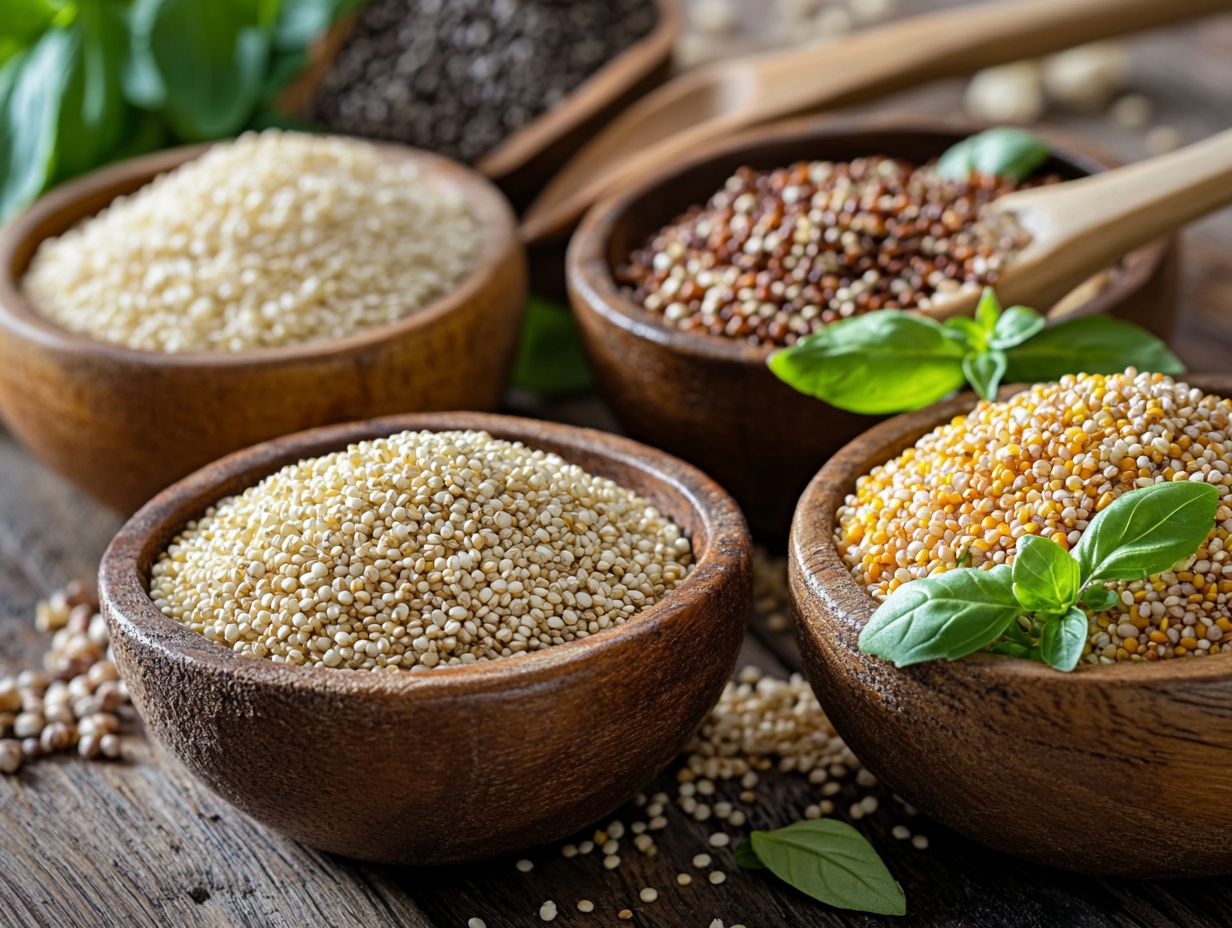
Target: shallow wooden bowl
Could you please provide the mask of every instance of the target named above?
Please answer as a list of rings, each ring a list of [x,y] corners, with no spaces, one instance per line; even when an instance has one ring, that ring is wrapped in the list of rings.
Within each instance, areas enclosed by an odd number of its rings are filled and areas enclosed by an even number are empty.
[[[914,443],[922,435],[976,404],[971,393],[942,404],[882,423],[839,451],[808,485],[794,517],[789,554],[790,584],[798,639],[807,676],[838,731],[865,765],[907,802],[968,838],[1005,852],[1066,869],[1143,878],[1190,877],[1232,872],[1232,805],[1212,800],[1232,790],[1232,654],[1145,664],[1084,666],[1067,675],[1037,663],[982,654],[952,664],[943,661],[902,669],[858,652],[858,634],[875,610],[875,602],[852,577],[833,542],[836,509],[860,476]],[[1232,395],[1232,376],[1193,377],[1192,384],[1224,396]]]
[[[211,788],[256,819],[317,848],[371,861],[425,864],[489,857],[556,840],[608,814],[646,784],[677,755],[712,706],[735,665],[751,600],[751,550],[745,524],[734,501],[699,471],[661,452],[606,433],[503,416],[449,413],[394,417],[314,430],[258,445],[208,466],[158,495],[123,527],[102,559],[99,596],[109,623],[116,659],[150,734]],[[242,490],[285,464],[404,429],[479,429],[552,452],[641,494],[684,528],[693,545],[696,565],[680,587],[624,625],[522,657],[422,672],[362,673],[241,658],[160,614],[146,593],[151,564],[181,527],[221,497]]]
[[[604,123],[661,82],[670,70],[674,46],[684,28],[683,0],[655,0],[660,15],[652,31],[610,60],[557,104],[511,135],[476,163],[477,170],[492,179],[519,209],[528,205],[557,171]],[[319,40],[310,52],[310,64],[279,98],[279,110],[295,118],[304,118],[323,79],[345,43],[357,17],[354,13],[342,19]]]
[[[845,160],[878,153],[923,162],[984,127],[974,123],[894,117],[887,119],[807,119],[749,132],[673,165],[629,192],[598,204],[587,214],[569,246],[567,273],[570,298],[599,388],[630,435],[686,458],[717,478],[740,502],[754,531],[782,544],[799,493],[826,458],[877,420],[843,411],[799,393],[777,380],[765,366],[772,349],[710,336],[682,332],[628,299],[615,282],[613,270],[654,232],[692,204],[703,203],[739,165],[767,169],[803,159]],[[1170,334],[1175,308],[1176,270],[1175,242],[1155,243],[1128,256],[1109,288],[1072,310],[1075,314],[1109,313],[1144,324],[1166,338]],[[1108,168],[1114,161],[1068,138],[1056,137],[1054,158],[1044,168],[1070,178]]]
[[[60,188],[41,199],[0,233],[0,410],[13,432],[38,456],[93,497],[124,512],[132,512],[159,489],[228,452],[277,436],[324,424],[398,412],[496,407],[507,383],[527,289],[525,259],[510,209],[498,191],[476,172],[439,157],[398,146],[379,146],[389,158],[415,162],[432,181],[461,191],[483,235],[474,269],[456,288],[409,317],[338,340],[233,353],[168,353],[130,349],[70,332],[39,316],[19,284],[39,244],[206,150],[204,146],[167,151],[107,168]]]

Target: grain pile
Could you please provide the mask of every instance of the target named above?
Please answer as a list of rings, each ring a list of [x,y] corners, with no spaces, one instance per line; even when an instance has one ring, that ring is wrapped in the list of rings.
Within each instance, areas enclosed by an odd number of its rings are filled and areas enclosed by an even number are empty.
[[[934,429],[901,454],[861,479],[838,513],[837,542],[856,580],[882,599],[906,582],[967,563],[975,568],[1011,562],[1019,538],[1026,533],[1049,537],[1068,549],[1076,544],[1091,519],[1122,493],[1164,481],[1202,480],[1221,489],[1215,531],[1186,564],[1147,580],[1114,584],[1118,605],[1091,618],[1089,661],[1155,660],[1220,653],[1232,628],[1232,562],[1227,551],[1232,525],[1232,403],[1161,375],[1130,370],[1121,375],[1069,375],[1056,383],[1040,384],[1004,402],[980,403],[973,412]]]
[[[1003,264],[1027,243],[1022,230],[980,222],[979,209],[1003,194],[1039,183],[976,175],[961,181],[942,180],[930,165],[919,167],[883,156],[844,162],[801,162],[768,171],[741,168],[703,205],[691,208],[649,238],[617,271],[617,279],[634,301],[682,330],[768,345],[787,346],[835,321],[877,309],[926,307],[938,295],[994,283]]]
[[[268,131],[214,146],[204,155],[159,178],[63,234],[42,242],[24,279],[24,289],[40,314],[65,328],[107,342],[153,351],[241,351],[338,338],[406,317],[456,286],[473,266],[481,234],[460,195],[431,182],[413,165],[386,160],[373,145],[353,140]]]
[[[159,610],[206,637],[247,657],[360,670],[419,670],[515,656],[581,638],[626,621],[676,587],[689,571],[692,548],[677,526],[634,493],[550,454],[474,432],[402,432],[288,466],[241,494],[220,501],[179,535],[153,567],[150,593]]]
[[[654,0],[374,0],[364,8],[346,42],[322,82],[312,108],[312,118],[333,131],[397,141],[432,150],[469,162],[478,160],[510,135],[556,105],[609,61],[652,30],[658,17]]]

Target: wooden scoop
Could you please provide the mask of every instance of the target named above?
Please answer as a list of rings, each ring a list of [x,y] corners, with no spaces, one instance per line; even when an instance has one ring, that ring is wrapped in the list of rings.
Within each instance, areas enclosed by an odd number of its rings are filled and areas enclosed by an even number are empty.
[[[1030,243],[1005,266],[995,287],[1004,306],[1015,302],[1045,310],[1091,276],[1107,268],[1139,246],[1175,231],[1185,224],[1232,203],[1232,128],[1205,140],[1170,153],[1127,166],[1064,183],[1012,193],[986,206],[982,216],[991,220],[1001,216],[1016,223],[1031,236]],[[925,310],[930,315],[940,318],[972,312],[980,294],[974,287],[941,299]]]
[[[859,102],[942,77],[964,75],[992,65],[1054,52],[1083,43],[1232,8],[1232,0],[997,0],[895,22],[824,46],[758,55],[718,62],[684,74],[638,101],[603,129],[556,175],[526,212],[521,231],[529,244],[539,244],[568,234],[592,202],[638,180],[702,144],[778,118]]]

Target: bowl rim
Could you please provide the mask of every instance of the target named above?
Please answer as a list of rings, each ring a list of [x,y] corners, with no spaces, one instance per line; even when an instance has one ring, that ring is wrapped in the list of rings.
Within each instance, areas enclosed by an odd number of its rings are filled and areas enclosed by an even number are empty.
[[[876,610],[877,602],[856,582],[838,551],[833,532],[838,505],[870,467],[885,462],[941,424],[971,411],[979,400],[973,392],[965,392],[950,400],[880,422],[838,451],[816,474],[801,496],[793,517],[788,556],[794,572],[791,595],[794,603],[797,577],[827,617],[814,622],[807,612],[796,607],[797,633],[815,639],[828,638],[857,661],[876,662],[879,671],[898,675],[926,672],[931,686],[965,686],[975,682],[992,687],[1008,681],[1065,686],[1097,686],[1112,684],[1154,688],[1162,684],[1232,679],[1232,654],[1209,655],[1202,658],[1081,665],[1073,672],[1061,673],[1039,662],[980,652],[956,661],[937,660],[905,669],[855,650],[844,636],[833,633],[841,627],[862,628]],[[1225,374],[1198,374],[1176,377],[1177,382],[1232,399],[1232,376]],[[1001,388],[1000,400],[1030,388],[1026,383]]]
[[[98,587],[100,606],[112,628],[162,659],[266,687],[350,696],[411,695],[448,698],[520,690],[580,672],[595,662],[627,653],[648,637],[657,635],[690,605],[722,591],[734,572],[751,570],[751,543],[742,512],[725,490],[698,469],[670,455],[621,436],[588,428],[489,413],[448,412],[404,414],[320,427],[274,439],[228,455],[162,490],[123,525],[101,558]],[[140,561],[147,556],[152,560],[176,533],[220,497],[219,486],[238,481],[247,488],[287,463],[341,449],[354,442],[410,429],[437,431],[473,429],[557,453],[569,461],[573,453],[598,456],[611,463],[639,470],[649,479],[681,497],[704,528],[705,546],[682,583],[629,620],[586,637],[518,656],[422,671],[362,672],[308,665],[293,665],[242,657],[160,613],[148,594]]]
[[[42,315],[24,291],[23,280],[31,259],[43,241],[61,234],[104,209],[121,196],[137,192],[158,177],[199,157],[216,145],[228,144],[230,139],[163,150],[105,166],[59,186],[46,193],[0,229],[0,330],[47,348],[139,367],[233,369],[318,362],[358,353],[428,327],[471,303],[489,286],[509,257],[524,254],[511,206],[492,182],[475,170],[439,155],[402,145],[327,134],[313,137],[358,141],[375,147],[383,159],[416,165],[430,182],[455,191],[463,200],[479,231],[479,245],[470,269],[453,287],[399,320],[358,330],[341,338],[326,338],[283,346],[231,351],[200,351],[170,352],[112,343],[64,328]],[[62,218],[83,200],[101,200],[99,207],[66,223]]]
[[[616,227],[635,205],[678,182],[685,175],[743,152],[762,151],[778,145],[811,141],[820,144],[835,137],[873,132],[970,135],[998,124],[956,116],[919,116],[899,111],[869,115],[831,115],[798,117],[753,128],[702,147],[690,157],[666,166],[619,193],[604,198],[589,209],[570,240],[566,255],[567,283],[577,311],[593,313],[610,325],[696,360],[763,366],[779,346],[760,345],[677,329],[629,299],[616,282],[608,261],[608,247]],[[1164,263],[1172,238],[1150,242],[1121,259],[1128,264],[1109,286],[1067,313],[1065,318],[1104,313],[1146,284]],[[1032,132],[1052,142],[1052,156],[1090,173],[1115,167],[1123,163],[1102,148],[1050,126],[1032,127]]]
[[[685,18],[683,0],[653,0],[656,10],[656,20],[651,30],[610,59],[572,90],[555,106],[544,112],[510,135],[474,162],[477,170],[499,183],[532,163],[563,136],[589,120],[654,71],[659,64],[670,60],[675,43],[683,31]]]

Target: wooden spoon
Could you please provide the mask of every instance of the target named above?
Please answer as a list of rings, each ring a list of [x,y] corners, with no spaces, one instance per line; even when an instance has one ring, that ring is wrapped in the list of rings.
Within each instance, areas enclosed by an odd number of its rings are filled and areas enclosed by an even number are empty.
[[[1021,191],[1002,197],[984,209],[984,217],[995,220],[998,215],[1014,222],[1031,236],[1030,243],[1007,264],[995,286],[999,297],[1006,305],[1017,303],[1043,308],[1052,306],[1075,287],[1141,245],[1171,233],[1187,223],[1232,203],[1232,128],[1185,148],[1137,163],[1065,183]],[[977,288],[969,288],[935,302],[923,311],[938,318],[971,312],[979,296]]]
[[[524,215],[522,230],[528,244],[539,244],[567,234],[588,206],[601,197],[625,187],[705,143],[754,125],[783,117],[860,102],[941,77],[963,75],[993,65],[1054,52],[1083,43],[1232,8],[1230,0],[999,0],[904,20],[819,47],[771,53],[718,62],[684,74],[638,101],[601,131],[556,175]]]

